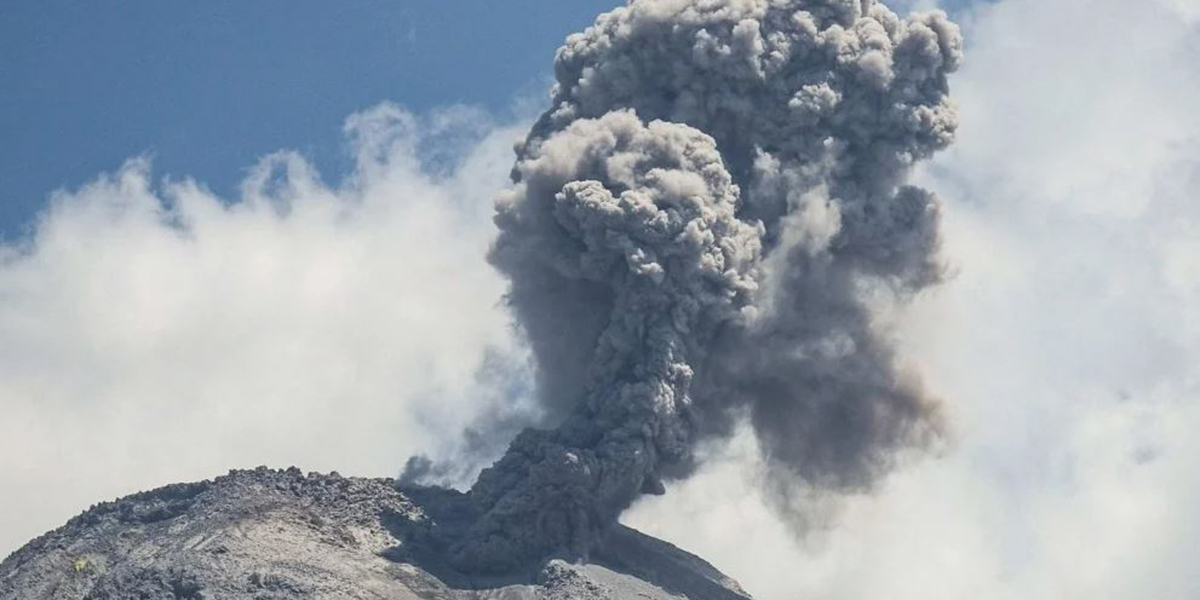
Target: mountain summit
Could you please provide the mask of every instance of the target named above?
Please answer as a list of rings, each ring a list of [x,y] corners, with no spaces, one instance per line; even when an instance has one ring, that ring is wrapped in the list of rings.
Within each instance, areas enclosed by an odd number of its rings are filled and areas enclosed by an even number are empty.
[[[545,560],[511,576],[486,578],[457,573],[439,560],[438,548],[429,545],[431,529],[453,525],[461,493],[431,488],[401,489],[394,480],[357,478],[261,468],[232,472],[215,480],[171,485],[95,506],[57,529],[34,540],[0,563],[0,600],[46,600],[187,599],[272,600],[312,598],[415,600],[500,599],[644,599],[743,600],[750,598],[736,583],[699,558],[627,527],[617,526],[587,561]]]

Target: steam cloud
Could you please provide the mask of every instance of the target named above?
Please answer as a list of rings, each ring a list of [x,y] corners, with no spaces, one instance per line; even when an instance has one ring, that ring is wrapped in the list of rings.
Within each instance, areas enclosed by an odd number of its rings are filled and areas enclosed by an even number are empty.
[[[940,279],[938,199],[904,183],[912,165],[951,142],[957,121],[945,80],[962,56],[960,32],[940,11],[901,18],[873,0],[633,0],[569,39],[558,54],[552,104],[517,151],[513,187],[498,201],[499,236],[490,259],[511,281],[510,302],[537,359],[540,400],[559,424],[553,429],[523,431],[500,461],[482,473],[469,495],[478,519],[454,549],[452,560],[462,570],[499,571],[551,553],[585,556],[601,534],[641,493],[661,493],[664,478],[687,476],[697,440],[727,433],[737,418],[747,414],[765,454],[780,479],[831,490],[864,489],[891,467],[899,450],[924,447],[940,433],[938,403],[902,367],[879,319],[887,310]]]

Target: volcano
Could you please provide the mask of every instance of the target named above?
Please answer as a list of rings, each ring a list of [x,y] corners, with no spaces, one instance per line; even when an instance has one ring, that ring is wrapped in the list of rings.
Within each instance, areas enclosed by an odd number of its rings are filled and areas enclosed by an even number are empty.
[[[432,488],[399,488],[396,481],[261,468],[235,471],[210,481],[175,484],[96,505],[57,529],[34,540],[0,563],[0,600],[112,600],[123,599],[250,600],[318,598],[411,600],[504,599],[644,599],[743,600],[749,597],[738,585],[706,562],[667,543],[622,526],[615,527],[587,561],[546,560],[500,578],[458,573],[439,560],[438,548],[429,546],[433,529],[454,526],[463,499],[457,491]]]

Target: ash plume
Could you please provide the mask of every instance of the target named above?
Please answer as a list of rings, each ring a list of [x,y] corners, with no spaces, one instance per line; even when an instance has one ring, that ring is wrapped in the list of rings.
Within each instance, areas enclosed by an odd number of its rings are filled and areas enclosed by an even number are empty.
[[[499,462],[483,472],[469,494],[478,519],[453,549],[455,564],[462,570],[499,571],[550,553],[582,556],[640,493],[662,493],[662,480],[689,474],[697,440],[728,433],[739,415],[747,415],[779,486],[792,482],[834,491],[868,489],[904,449],[925,447],[941,433],[938,404],[900,364],[880,316],[940,279],[938,201],[931,193],[905,184],[912,165],[950,143],[957,125],[946,82],[962,56],[960,32],[940,11],[900,18],[875,0],[632,0],[568,39],[558,53],[552,105],[518,148],[513,187],[498,200],[499,237],[489,258],[511,281],[509,301],[536,357],[540,401],[559,423],[554,429],[524,430]]]

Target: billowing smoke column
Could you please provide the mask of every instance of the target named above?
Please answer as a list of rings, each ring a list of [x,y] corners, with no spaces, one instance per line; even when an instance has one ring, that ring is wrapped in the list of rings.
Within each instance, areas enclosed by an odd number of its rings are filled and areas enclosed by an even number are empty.
[[[503,232],[493,251],[494,262],[513,277],[512,298],[532,336],[544,369],[559,346],[585,364],[568,365],[576,374],[576,404],[561,426],[551,431],[528,430],[519,435],[503,458],[480,476],[470,494],[487,515],[458,560],[464,565],[486,565],[554,550],[585,554],[595,533],[614,520],[642,490],[657,490],[661,465],[686,461],[693,438],[688,396],[695,365],[703,363],[721,325],[741,318],[748,309],[757,285],[761,227],[737,219],[738,192],[712,138],[689,126],[659,121],[644,124],[632,111],[612,111],[597,119],[578,119],[525,152],[516,168],[518,185],[500,201],[497,222]]]
[[[961,59],[961,35],[942,13],[919,14],[904,20],[873,0],[633,0],[567,40],[557,57],[554,102],[519,149],[513,187],[498,203],[500,236],[490,258],[511,280],[510,302],[536,354],[541,399],[560,424],[552,430],[525,430],[498,463],[483,472],[469,495],[480,518],[455,548],[454,563],[467,571],[501,570],[546,554],[586,555],[597,537],[642,493],[661,493],[663,479],[687,475],[697,439],[728,433],[734,420],[746,414],[779,481],[797,481],[816,489],[864,489],[891,467],[899,450],[923,447],[940,433],[937,403],[897,364],[896,351],[878,322],[882,313],[940,279],[937,199],[904,183],[912,164],[950,143],[956,126],[945,79]]]

